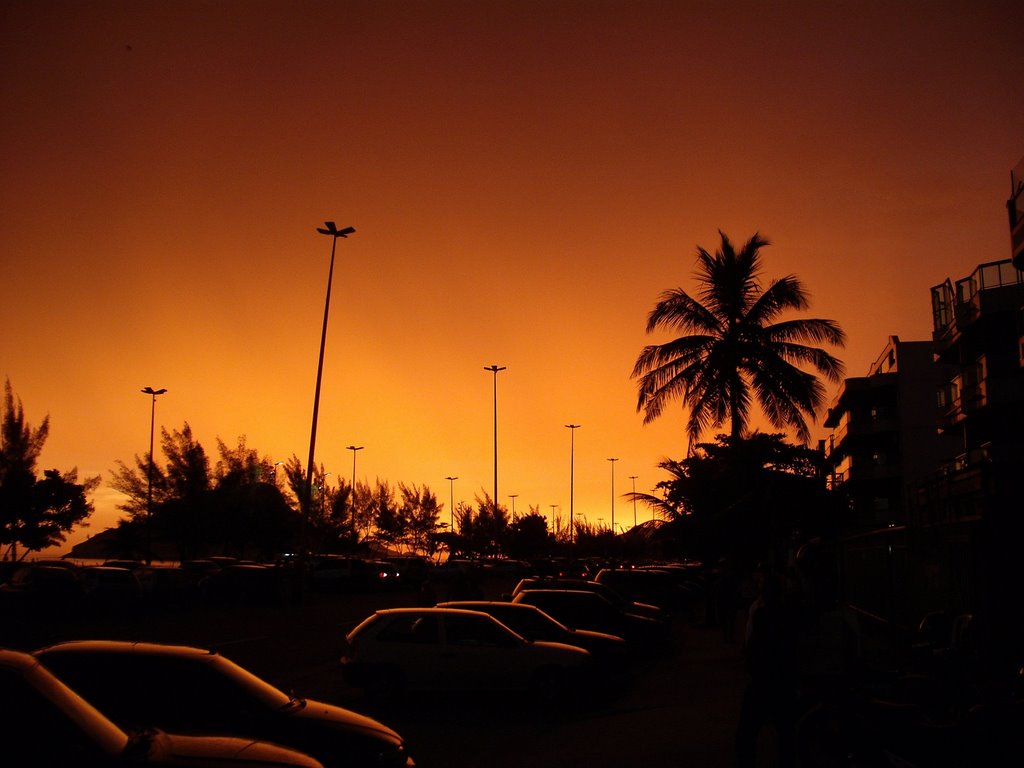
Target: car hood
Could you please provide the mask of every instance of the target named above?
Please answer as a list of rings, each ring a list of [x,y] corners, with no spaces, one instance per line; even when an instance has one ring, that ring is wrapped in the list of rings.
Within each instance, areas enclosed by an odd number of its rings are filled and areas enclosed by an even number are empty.
[[[573,638],[581,640],[590,640],[594,642],[612,645],[621,645],[625,646],[625,641],[619,636],[612,634],[593,630],[581,629],[572,629],[571,631]]]
[[[249,767],[259,765],[284,768],[322,768],[321,764],[313,758],[296,751],[270,743],[235,737],[205,736],[187,736],[174,734],[158,733],[154,735],[150,754],[151,762],[158,765],[221,766],[228,768],[236,765]]]
[[[290,715],[297,720],[306,724],[329,727],[333,730],[371,738],[376,738],[399,744],[403,741],[400,735],[391,728],[372,718],[344,708],[311,699],[304,699],[302,707],[296,707]]]

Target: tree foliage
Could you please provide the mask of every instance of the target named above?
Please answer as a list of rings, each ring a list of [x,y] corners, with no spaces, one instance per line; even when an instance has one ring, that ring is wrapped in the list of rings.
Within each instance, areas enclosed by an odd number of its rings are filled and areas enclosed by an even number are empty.
[[[821,457],[818,451],[786,442],[782,433],[755,433],[739,440],[730,435],[718,434],[714,442],[698,444],[687,458],[680,460],[665,459],[659,464],[670,476],[656,485],[657,494],[636,494],[635,498],[651,506],[659,517],[668,521],[691,555],[712,560],[724,554],[746,561],[773,556],[773,547],[795,530],[807,531],[827,524],[825,490],[821,474]]]
[[[802,369],[807,365],[834,382],[844,373],[841,361],[814,345],[825,343],[842,347],[846,335],[834,321],[823,319],[778,319],[787,310],[805,310],[809,305],[809,295],[801,282],[793,275],[771,280],[763,290],[761,249],[770,243],[756,233],[738,252],[725,234],[720,232],[721,247],[713,254],[698,246],[697,278],[701,286],[695,298],[681,288],[665,291],[647,319],[647,333],[665,329],[685,334],[665,343],[644,347],[631,374],[639,380],[637,409],[648,423],[661,415],[670,401],[680,399],[689,412],[687,423],[689,448],[696,444],[703,432],[729,422],[733,439],[745,435],[755,399],[774,429],[793,429],[801,444],[809,440],[808,416],[811,420],[824,401],[825,389],[817,376]]]
[[[6,547],[11,559],[18,559],[17,546],[23,547],[22,559],[30,551],[37,551],[62,543],[71,529],[87,520],[93,511],[93,506],[86,496],[100,483],[100,477],[88,478],[83,483],[78,483],[77,468],[64,472],[54,469],[44,470],[41,478],[36,475],[38,459],[49,433],[49,416],[45,417],[39,427],[34,429],[26,420],[22,401],[14,396],[11,384],[7,379],[5,386],[2,420],[0,424],[0,547]]]

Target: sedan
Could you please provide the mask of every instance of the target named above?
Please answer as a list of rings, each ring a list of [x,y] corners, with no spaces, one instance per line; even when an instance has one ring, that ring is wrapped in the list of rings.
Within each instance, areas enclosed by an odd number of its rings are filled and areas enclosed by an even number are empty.
[[[597,664],[610,671],[623,671],[629,665],[625,639],[615,635],[583,629],[571,629],[533,605],[503,601],[454,601],[439,603],[437,607],[480,611],[490,615],[529,641],[549,641],[580,647],[590,652]]]
[[[666,648],[670,640],[670,624],[666,621],[661,621],[620,609],[604,597],[591,591],[548,589],[526,589],[515,595],[512,602],[533,605],[572,629],[583,629],[617,635],[624,638],[631,645],[652,649]]]
[[[305,755],[287,748],[246,738],[179,736],[152,729],[131,732],[123,730],[49,671],[34,656],[17,651],[0,649],[0,742],[4,766],[12,768],[35,768],[39,766],[72,766],[90,768],[189,766],[200,768],[320,768],[320,763]]]
[[[532,691],[548,698],[562,692],[592,669],[593,660],[590,653],[578,647],[546,641],[529,642],[487,613],[449,608],[397,608],[376,611],[347,634],[347,651],[342,660],[344,677],[349,684],[363,689],[373,698],[388,699],[405,690],[468,691]]]
[[[539,577],[529,577],[519,581],[512,593],[513,597],[520,592],[529,589],[542,589],[588,591],[593,592],[600,595],[617,608],[626,612],[652,618],[661,621],[666,621],[670,619],[670,614],[659,606],[642,602],[638,602],[626,597],[612,586],[585,579]]]
[[[327,703],[292,697],[217,653],[189,647],[115,641],[73,641],[53,645],[35,652],[36,657],[68,684],[80,692],[122,727],[152,727],[200,734],[229,733],[276,742],[313,755],[329,768],[391,767],[404,768],[414,765],[399,734],[374,719]]]

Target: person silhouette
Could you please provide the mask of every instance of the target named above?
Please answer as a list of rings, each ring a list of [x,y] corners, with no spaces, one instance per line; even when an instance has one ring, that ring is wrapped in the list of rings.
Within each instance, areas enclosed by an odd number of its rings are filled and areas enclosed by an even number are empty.
[[[798,639],[796,618],[785,599],[782,575],[768,567],[762,566],[753,574],[759,594],[750,607],[744,641],[744,656],[748,679],[742,702],[736,733],[737,764],[739,768],[752,768],[756,763],[759,735],[765,726],[773,726],[776,734],[778,765],[782,768],[793,766],[795,761],[795,734],[798,685],[797,650]]]

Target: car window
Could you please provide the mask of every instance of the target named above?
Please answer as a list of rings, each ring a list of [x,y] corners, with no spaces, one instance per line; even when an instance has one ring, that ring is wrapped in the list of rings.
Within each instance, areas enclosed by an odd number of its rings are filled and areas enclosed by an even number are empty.
[[[499,625],[481,616],[465,615],[450,615],[445,617],[445,624],[446,640],[449,645],[454,645],[478,647],[509,647],[515,645],[515,639]]]
[[[397,617],[381,630],[377,639],[382,642],[408,643],[419,644],[439,644],[439,632],[438,621],[435,616],[421,616],[411,615]]]

